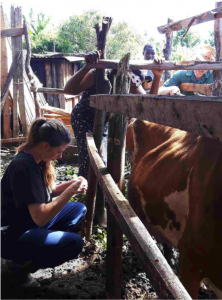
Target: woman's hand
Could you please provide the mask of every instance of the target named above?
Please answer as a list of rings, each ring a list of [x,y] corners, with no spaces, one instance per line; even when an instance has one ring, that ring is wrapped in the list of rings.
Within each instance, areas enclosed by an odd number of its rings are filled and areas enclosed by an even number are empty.
[[[81,177],[77,177],[73,182],[68,188],[68,189],[72,191],[73,194],[79,194],[83,193],[87,190],[88,186],[88,184],[87,180],[83,177],[79,176]]]
[[[93,63],[98,63],[98,61],[101,55],[101,51],[100,50],[98,51],[92,51],[87,53],[85,57],[86,64]]]

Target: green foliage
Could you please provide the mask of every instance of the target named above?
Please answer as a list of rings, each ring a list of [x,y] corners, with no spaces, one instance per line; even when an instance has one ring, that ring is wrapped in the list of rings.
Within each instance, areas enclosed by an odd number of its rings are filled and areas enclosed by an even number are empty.
[[[126,22],[121,22],[123,23],[112,24],[107,40],[107,58],[110,59],[121,59],[125,54],[129,52],[131,55],[131,59],[135,58],[138,53],[138,52],[142,52],[144,41],[141,35],[131,28],[129,26]]]
[[[57,51],[66,53],[70,53],[74,52],[78,53],[91,51],[92,50],[96,50],[96,43],[97,41],[95,29],[93,27],[95,24],[100,22],[102,17],[96,10],[90,10],[81,15],[75,15],[71,17],[65,21],[59,26],[57,39],[56,44]]]
[[[67,52],[85,53],[89,51],[96,50],[97,39],[95,30],[94,25],[102,21],[102,15],[98,12],[94,10],[90,10],[81,15],[75,15],[69,18],[69,20],[64,21],[62,25],[59,28],[58,34],[56,42],[56,47],[57,51],[66,53]],[[143,42],[142,36],[138,34],[132,29],[131,29],[127,23],[123,22],[123,23],[112,24],[107,40],[107,58],[110,59],[114,58],[116,59],[121,58],[128,52],[130,52],[133,59],[138,52],[142,52]]]
[[[93,233],[92,238],[97,242],[95,243],[99,246],[104,246],[102,247],[107,248],[107,233],[106,229],[101,227],[97,225],[93,227],[94,235]]]
[[[209,44],[213,47],[215,47],[214,32],[215,31],[210,31],[210,38],[204,41],[205,44]]]
[[[183,36],[187,29],[185,28],[181,30],[177,32],[176,31],[176,35],[173,40],[173,47],[178,46],[176,45],[181,45],[183,47],[192,48],[196,46],[201,42],[200,38],[197,34],[190,31],[189,30],[185,37],[183,37]]]
[[[76,175],[78,172],[78,170],[74,168],[71,168],[71,167],[66,170],[67,175]]]
[[[29,28],[29,34],[33,35],[34,36],[39,35],[47,26],[48,25],[51,18],[52,17],[45,18],[45,15],[42,13],[37,14],[37,20],[35,20],[35,19],[32,7],[29,14],[30,21],[28,22]]]
[[[28,30],[30,35],[32,52],[35,53],[42,53],[45,51],[53,51],[53,43],[56,38],[56,33],[52,32],[53,31],[47,32],[46,31],[46,30],[50,22],[51,17],[46,18],[44,14],[42,13],[37,14],[37,17],[35,17],[32,8],[29,14],[29,20],[28,20],[23,16],[24,19],[26,19],[27,27],[28,25]]]

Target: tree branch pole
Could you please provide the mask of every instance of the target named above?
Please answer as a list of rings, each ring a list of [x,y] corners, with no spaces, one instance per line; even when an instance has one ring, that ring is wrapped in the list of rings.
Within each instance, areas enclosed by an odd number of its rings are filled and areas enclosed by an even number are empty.
[[[118,222],[112,213],[108,201],[107,210],[107,247],[106,270],[106,299],[121,299],[121,287],[122,265],[122,256],[123,234]],[[114,181],[122,192],[124,191],[124,178],[125,156],[125,140],[127,124],[126,117],[119,114],[111,114],[109,121],[108,148],[108,157],[107,168]],[[129,94],[130,82],[128,75],[130,54],[128,53],[120,62],[118,72],[116,78],[116,94]]]
[[[90,162],[88,176],[88,188],[85,199],[85,203],[87,207],[87,212],[84,223],[82,229],[82,233],[88,241],[91,238],[93,217],[95,207],[96,197],[96,189],[98,181],[92,167]],[[106,38],[112,22],[112,18],[107,18],[103,17],[102,27],[98,24],[95,25],[97,36],[97,49],[102,51],[102,58],[106,57],[105,56],[105,50]],[[97,149],[100,149],[102,138],[104,126],[105,115],[104,111],[96,110],[95,118],[94,122],[93,135]],[[109,94],[111,89],[110,83],[107,78],[105,74],[105,70],[96,70],[96,90],[98,94],[100,93],[105,94]],[[104,201],[104,198],[101,200]],[[104,206],[104,203],[101,204]]]
[[[161,26],[157,28],[159,32],[159,33],[163,34],[172,32],[173,31],[178,31],[186,27],[188,27],[191,23],[192,21],[192,26],[196,25],[221,18],[222,8],[221,4],[220,6],[219,4],[218,7],[209,11],[203,13],[199,15],[193,16],[193,17],[182,20],[165,25]]]
[[[2,112],[4,107],[5,101],[6,101],[10,86],[11,83],[16,70],[17,65],[20,55],[20,53],[16,52],[11,65],[6,81],[4,86],[2,90],[1,101],[1,112]]]
[[[24,20],[23,22],[24,32],[26,43],[27,52],[26,57],[25,64],[25,68],[28,79],[30,80],[31,86],[33,89],[33,96],[35,107],[36,118],[39,118],[40,116],[40,106],[37,99],[37,87],[33,76],[32,75],[30,64],[31,58],[31,45],[29,35],[28,33],[26,21]]]
[[[163,50],[164,57],[166,61],[170,60],[171,53],[172,49],[173,33],[166,33],[166,42],[165,46]],[[164,73],[164,81],[165,81],[171,77],[171,72],[169,70],[165,70]],[[171,21],[172,23],[172,20],[168,18],[168,25]]]

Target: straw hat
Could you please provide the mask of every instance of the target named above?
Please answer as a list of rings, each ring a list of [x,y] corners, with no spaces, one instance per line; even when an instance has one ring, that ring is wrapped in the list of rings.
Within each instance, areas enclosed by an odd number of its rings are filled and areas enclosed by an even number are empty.
[[[204,61],[215,61],[216,52],[215,50],[211,45],[207,44],[208,45],[204,45],[197,55],[196,58],[197,60]]]

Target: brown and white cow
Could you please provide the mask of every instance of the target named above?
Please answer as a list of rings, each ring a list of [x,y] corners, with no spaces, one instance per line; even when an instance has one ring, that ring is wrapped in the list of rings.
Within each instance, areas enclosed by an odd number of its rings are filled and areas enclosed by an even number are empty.
[[[144,121],[136,120],[128,126],[126,143],[128,152],[132,157],[132,168],[129,182],[128,193],[129,202],[148,230],[159,241],[178,248],[180,253],[179,266],[180,280],[193,298],[198,298],[199,283],[206,277],[218,288],[222,291],[222,142],[204,137],[196,137],[184,131]]]

